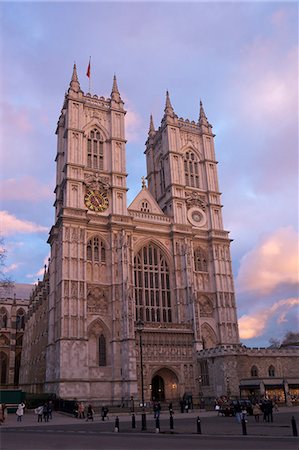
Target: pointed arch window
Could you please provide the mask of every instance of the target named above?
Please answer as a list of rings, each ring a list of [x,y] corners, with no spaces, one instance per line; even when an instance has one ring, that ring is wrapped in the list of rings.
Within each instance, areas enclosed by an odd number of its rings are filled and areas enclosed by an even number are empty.
[[[161,193],[163,193],[165,189],[165,175],[164,170],[163,161],[160,161],[160,179]]]
[[[189,151],[185,153],[184,162],[185,182],[186,186],[190,186],[192,187],[199,188],[200,187],[199,166],[199,161],[197,155],[193,152],[189,152]]]
[[[7,384],[8,365],[8,357],[6,353],[2,352],[0,354],[0,368],[1,366],[0,373],[0,379],[1,385],[3,385]]]
[[[271,365],[270,367],[269,365],[268,373],[269,377],[275,377],[275,369],[273,365]]]
[[[161,250],[155,245],[149,244],[141,249],[134,258],[134,275],[135,293],[136,315],[136,320],[140,319],[147,322],[172,322],[172,311],[170,285],[170,277],[169,268],[165,257]]]
[[[87,167],[98,170],[103,170],[104,164],[104,154],[103,139],[101,134],[95,127],[89,134],[87,141]]]
[[[3,306],[0,310],[0,328],[7,328],[8,319],[8,315],[6,310]]]
[[[19,330],[24,330],[25,326],[25,314],[23,310],[21,309],[20,308],[17,312],[16,321],[16,329]]]
[[[101,239],[97,237],[92,237],[94,238],[89,239],[87,243],[87,260],[89,261],[101,263],[105,264],[106,262],[106,252],[105,245]]]
[[[208,268],[207,257],[206,253],[201,249],[199,248],[194,250],[194,267],[196,272],[208,272]]]
[[[258,369],[255,365],[251,367],[251,377],[258,377]]]
[[[99,338],[99,366],[106,366],[107,364],[106,344],[106,339],[104,335],[102,333]]]

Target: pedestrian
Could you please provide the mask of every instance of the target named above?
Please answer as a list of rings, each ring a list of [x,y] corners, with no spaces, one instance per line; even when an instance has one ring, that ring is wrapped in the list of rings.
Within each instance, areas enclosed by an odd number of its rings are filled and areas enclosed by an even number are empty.
[[[1,402],[0,407],[0,424],[1,426],[3,422],[4,423],[5,418],[4,416],[4,412],[3,405]]]
[[[183,400],[180,400],[180,409],[181,413],[184,413],[184,404]]]
[[[269,399],[266,404],[267,416],[267,422],[273,422],[273,404],[271,399]]]
[[[43,406],[43,414],[44,422],[48,422],[49,420],[49,416],[48,405],[46,402]]]
[[[43,410],[43,406],[40,406],[35,409],[35,413],[37,414],[38,418],[38,422],[42,422]]]
[[[242,413],[242,409],[241,405],[239,401],[238,400],[234,406],[234,410],[236,418],[238,423],[241,423]]]
[[[242,411],[242,421],[243,419],[246,423],[247,422],[246,417],[247,419],[247,411],[245,406],[243,406]]]
[[[89,404],[87,410],[87,416],[86,421],[90,421],[88,420],[94,421],[94,412],[91,404]]]
[[[253,406],[253,415],[255,419],[255,422],[259,422],[259,418],[262,413],[260,406],[258,403],[255,403]]]
[[[48,403],[48,409],[49,419],[52,420],[52,419],[53,403],[51,399]]]
[[[81,418],[84,419],[85,417],[85,407],[83,402],[81,402],[79,403],[78,414],[78,418],[81,419]]]
[[[22,421],[22,417],[24,413],[25,404],[22,401],[18,406],[16,412],[17,417],[17,421],[20,422]]]

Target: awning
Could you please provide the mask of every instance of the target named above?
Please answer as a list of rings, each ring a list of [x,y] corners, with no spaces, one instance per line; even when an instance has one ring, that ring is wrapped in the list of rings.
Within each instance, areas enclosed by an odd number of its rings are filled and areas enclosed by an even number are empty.
[[[253,387],[258,388],[260,386],[260,382],[263,380],[257,379],[251,379],[249,380],[240,380],[240,384],[239,387],[242,388],[242,387],[245,388],[245,387],[248,388]]]

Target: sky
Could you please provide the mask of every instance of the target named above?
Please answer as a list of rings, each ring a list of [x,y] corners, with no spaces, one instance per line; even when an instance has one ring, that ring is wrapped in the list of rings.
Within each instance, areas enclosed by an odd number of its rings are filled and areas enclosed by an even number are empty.
[[[268,346],[270,338],[281,339],[287,331],[298,331],[298,17],[298,5],[294,2],[102,2],[2,2],[0,6],[0,135],[0,199],[0,232],[4,239],[7,256],[5,272],[17,283],[33,283],[43,276],[43,267],[49,257],[48,234],[54,222],[54,189],[55,185],[56,125],[75,61],[82,90],[88,92],[87,64],[91,55],[92,94],[110,96],[114,73],[127,111],[126,120],[128,188],[128,205],[141,188],[141,176],[146,174],[144,152],[151,112],[157,128],[161,122],[165,104],[165,91],[169,91],[173,107],[178,117],[198,121],[200,98],[209,121],[213,125],[225,230],[230,230],[232,256],[241,342],[248,346]]]

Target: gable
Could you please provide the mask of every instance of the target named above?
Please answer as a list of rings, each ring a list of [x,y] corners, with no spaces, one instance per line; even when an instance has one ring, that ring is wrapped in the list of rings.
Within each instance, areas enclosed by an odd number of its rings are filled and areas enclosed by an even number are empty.
[[[160,214],[164,215],[164,214],[160,207],[148,189],[149,188],[143,187],[129,206],[128,209],[129,210],[135,211],[139,211],[156,214]]]

